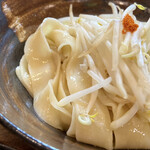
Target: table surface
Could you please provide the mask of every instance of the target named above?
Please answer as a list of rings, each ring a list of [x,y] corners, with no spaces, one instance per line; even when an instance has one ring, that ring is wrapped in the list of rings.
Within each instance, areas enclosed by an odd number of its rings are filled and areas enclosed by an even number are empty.
[[[5,145],[9,147],[14,148],[16,150],[37,150],[37,148],[32,146],[32,145],[22,138],[22,137],[8,129],[2,125],[0,123],[0,144]]]

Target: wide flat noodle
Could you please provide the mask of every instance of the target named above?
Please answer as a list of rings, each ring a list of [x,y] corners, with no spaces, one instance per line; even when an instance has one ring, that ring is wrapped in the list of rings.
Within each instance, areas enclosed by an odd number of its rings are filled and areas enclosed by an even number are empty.
[[[99,100],[98,98],[98,100],[93,107],[90,112],[92,114],[98,113],[99,114],[95,117],[95,121],[89,126],[82,125],[78,120],[78,116],[81,114],[83,114],[87,111],[86,110],[90,96],[87,95],[74,103],[73,101],[73,113],[71,125],[67,133],[67,135],[71,136],[75,136],[78,141],[82,141],[82,142],[91,144],[97,146],[103,147],[107,149],[112,149],[113,145],[112,136],[112,130],[111,130],[109,125],[110,123],[110,116],[107,107],[100,103]],[[68,73],[67,75],[68,87],[71,94],[77,92],[86,88],[91,84],[93,83],[91,82],[86,82],[90,80],[89,76],[82,71],[80,70],[80,66],[79,64],[84,60],[80,59],[73,59],[72,60],[68,66]],[[71,68],[72,66],[72,70]]]
[[[66,131],[69,127],[71,119],[71,109],[66,110],[65,108],[59,108],[57,105],[57,99],[54,93],[51,82],[50,80],[49,83],[40,94],[35,100],[34,98],[34,108],[36,112],[39,116],[41,118],[46,122],[51,125],[59,129],[64,130]]]
[[[59,75],[60,65],[60,60],[59,55],[55,52],[51,50],[46,39],[45,34],[43,30],[46,28],[43,28],[47,25],[45,21],[44,24],[42,27],[39,27],[35,34],[31,35],[27,41],[25,47],[25,56],[28,63],[28,68],[31,78],[32,85],[33,89],[33,93],[35,97],[47,84],[49,80],[55,78],[56,75]],[[54,26],[56,26],[55,23]],[[58,86],[54,87],[57,88],[57,87]],[[53,19],[52,22],[53,24]]]
[[[132,149],[149,149],[150,145],[149,139],[150,137],[150,127],[149,123],[144,117],[137,114],[126,124],[122,127],[118,128],[119,129],[114,130],[115,142],[115,148],[120,149],[127,149],[125,148]],[[121,108],[120,111],[119,115],[120,115],[125,112],[126,109],[125,108]]]
[[[87,106],[88,105],[83,102],[78,102],[76,105],[76,138],[78,141],[82,141],[82,142],[91,144],[96,146],[103,147],[107,149],[112,149],[113,145],[113,141],[112,130],[111,130],[109,125],[110,123],[110,116],[107,107],[103,106],[100,102],[97,101],[90,112],[92,114],[98,113],[98,115],[94,118],[94,122],[89,126],[85,126],[80,123],[77,118],[77,117],[80,113],[82,114]]]
[[[67,135],[74,137],[79,141],[108,149],[119,148],[150,148],[149,140],[150,136],[149,114],[150,106],[149,98],[150,80],[150,31],[150,20],[146,23],[137,21],[133,13],[136,7],[135,4],[128,7],[125,11],[112,3],[109,3],[113,11],[113,15],[102,15],[98,16],[82,14],[78,17],[74,17],[72,11],[72,5],[70,8],[70,17],[60,18],[62,19],[46,18],[39,27],[34,34],[29,37],[25,45],[24,54],[16,71],[17,76],[33,98],[34,100],[33,105],[35,110],[39,117],[49,124],[56,128],[66,131]],[[124,29],[123,20],[127,14],[131,17],[131,23],[137,22],[138,27],[134,33],[127,32],[124,36]]]
[[[65,96],[64,91],[64,87],[63,89],[62,84],[58,84],[58,83],[61,79],[63,73],[62,72],[61,65],[60,67],[61,61],[59,55],[57,52],[52,50],[49,45],[47,39],[47,35],[51,34],[51,30],[54,28],[58,29],[59,28],[64,29],[62,24],[57,21],[58,20],[52,19],[48,19],[39,27],[35,34],[31,35],[27,41],[26,43],[25,50],[25,54],[22,60],[26,60],[25,64],[30,78],[32,87],[34,99],[34,107],[37,114],[45,121],[49,124],[55,127],[63,130],[67,130],[69,128],[71,117],[72,108],[69,105],[64,108],[61,108],[57,106],[58,99],[59,99]],[[21,64],[20,67],[16,70],[20,76],[21,81],[24,82],[24,76],[19,74],[22,70],[19,68],[23,66]],[[28,85],[29,81],[25,83]],[[59,95],[57,95],[57,92],[59,92]]]
[[[16,73],[19,79],[28,91],[29,92],[32,97],[33,95],[33,90],[31,82],[31,79],[28,68],[28,64],[25,58],[25,56],[24,54],[20,61],[20,65],[16,68]]]

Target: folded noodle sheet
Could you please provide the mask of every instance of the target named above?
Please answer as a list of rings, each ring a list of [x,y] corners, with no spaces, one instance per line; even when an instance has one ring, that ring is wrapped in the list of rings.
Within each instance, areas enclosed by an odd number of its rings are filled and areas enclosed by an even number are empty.
[[[34,98],[34,107],[37,114],[46,122],[56,128],[67,131],[67,135],[76,137],[77,140],[94,145],[101,147],[104,147],[108,149],[112,149],[112,132],[109,126],[110,122],[110,118],[109,113],[107,107],[98,102],[97,101],[91,111],[92,114],[98,112],[98,116],[94,122],[89,126],[82,125],[78,120],[78,116],[87,106],[90,97],[88,95],[81,98],[77,101],[72,104],[68,104],[63,107],[59,107],[57,104],[59,100],[65,97],[69,94],[72,94],[79,91],[84,89],[90,87],[92,82],[90,77],[85,73],[81,71],[80,66],[83,60],[83,58],[78,59],[76,56],[80,51],[80,49],[76,49],[75,44],[78,40],[78,36],[71,36],[69,32],[62,23],[57,20],[50,18],[44,20],[35,33],[29,37],[26,43],[24,51],[25,53],[20,62],[20,65],[17,67],[16,72],[20,80],[29,92]],[[62,61],[63,57],[65,61]]]
[[[150,148],[150,127],[148,121],[137,114],[126,124],[124,126],[114,130],[110,129],[111,120],[114,118],[118,118],[128,110],[127,105],[118,106],[117,103],[112,101],[109,97],[104,94],[103,90],[100,90],[99,95],[90,111],[90,114],[97,114],[91,125],[84,125],[79,122],[78,116],[85,113],[87,107],[91,97],[90,93],[64,106],[59,106],[58,102],[67,96],[78,92],[93,86],[93,79],[83,69],[80,69],[86,58],[82,57],[78,57],[81,52],[81,48],[80,42],[81,38],[74,28],[67,28],[61,21],[51,18],[46,18],[34,34],[31,35],[26,42],[23,56],[18,67],[16,69],[16,73],[20,80],[34,99],[34,108],[39,117],[43,119],[47,123],[56,128],[66,131],[68,136],[75,137],[79,141],[108,149],[119,148]],[[96,51],[90,55],[97,60],[104,61],[99,59],[97,51]],[[102,68],[105,63],[100,63],[96,66],[105,74]],[[116,113],[117,108],[118,108],[118,112]]]

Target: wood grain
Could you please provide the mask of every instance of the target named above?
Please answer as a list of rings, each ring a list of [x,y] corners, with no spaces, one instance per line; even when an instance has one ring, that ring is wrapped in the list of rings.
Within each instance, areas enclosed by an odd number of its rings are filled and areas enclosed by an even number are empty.
[[[26,141],[21,137],[18,135],[14,133],[13,132],[2,125],[0,123],[0,144],[3,144],[8,146],[17,150],[37,150],[37,148],[33,147],[31,144]]]

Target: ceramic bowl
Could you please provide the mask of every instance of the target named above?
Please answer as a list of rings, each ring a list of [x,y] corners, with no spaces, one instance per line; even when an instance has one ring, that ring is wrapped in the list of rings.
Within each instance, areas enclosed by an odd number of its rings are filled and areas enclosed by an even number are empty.
[[[3,5],[3,10],[7,17],[7,21],[0,8],[0,121],[6,126],[12,130],[19,134],[28,141],[40,148],[49,149],[74,150],[80,149],[81,150],[95,150],[100,148],[78,142],[73,138],[68,137],[64,132],[56,129],[50,126],[44,122],[40,120],[34,111],[32,103],[32,99],[26,90],[22,85],[18,79],[15,73],[15,69],[18,65],[23,53],[24,46],[24,42],[31,33],[33,33],[45,17],[53,17],[58,18],[68,16],[68,10],[71,3],[73,4],[74,11],[75,17],[81,13],[92,14],[111,13],[111,9],[108,5],[109,0],[43,0],[33,0],[29,1],[25,0],[8,0],[2,1],[0,0],[0,4]],[[147,20],[150,16],[150,4],[149,0],[139,1],[141,0],[136,0],[137,3],[141,3],[149,8],[144,12],[144,17],[142,11],[138,10],[135,13],[139,20]],[[133,0],[113,0],[113,2],[123,8],[127,7],[129,5],[135,1]]]

